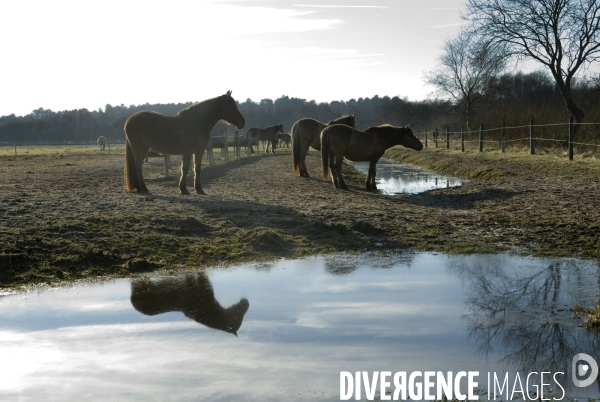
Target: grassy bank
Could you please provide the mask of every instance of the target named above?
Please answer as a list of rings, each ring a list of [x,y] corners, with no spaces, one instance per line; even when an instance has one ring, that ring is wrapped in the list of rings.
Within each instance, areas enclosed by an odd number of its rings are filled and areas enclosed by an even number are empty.
[[[178,190],[177,158],[172,159],[172,175],[165,178],[162,158],[154,158],[142,169],[152,195],[142,196],[125,193],[123,182],[123,156],[88,150],[77,153],[0,157],[0,287],[17,287],[35,283],[49,284],[94,277],[123,277],[156,270],[172,270],[305,256],[324,253],[414,249],[450,253],[482,253],[505,252],[542,256],[597,258],[600,232],[600,209],[596,207],[600,194],[600,164],[590,157],[570,162],[559,156],[488,152],[461,152],[429,149],[418,152],[402,149],[393,149],[385,156],[471,179],[461,187],[440,189],[414,195],[390,196],[364,191],[364,175],[344,164],[344,174],[351,191],[341,191],[320,179],[320,156],[310,152],[306,162],[312,179],[299,178],[291,173],[291,155],[287,150],[268,155],[262,154],[202,167],[202,184],[208,196],[180,196]],[[193,185],[191,173],[187,185]]]

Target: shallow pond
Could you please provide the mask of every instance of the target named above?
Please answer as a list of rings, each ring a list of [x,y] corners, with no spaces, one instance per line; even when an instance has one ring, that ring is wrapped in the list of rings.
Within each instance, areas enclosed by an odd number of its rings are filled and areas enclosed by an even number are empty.
[[[376,182],[379,192],[390,195],[399,194],[414,194],[436,189],[460,186],[465,180],[457,177],[443,175],[417,166],[405,163],[400,163],[390,159],[381,158],[377,164],[376,173]],[[346,161],[362,173],[367,174],[369,167],[369,162],[356,162]]]
[[[579,326],[568,309],[578,301],[585,305],[595,304],[600,296],[598,279],[600,271],[597,263],[572,260],[544,260],[501,255],[450,256],[426,253],[320,257],[192,272],[170,277],[158,276],[0,296],[0,400],[63,401],[99,400],[182,401],[268,401],[295,400],[327,401],[340,400],[340,372],[479,371],[478,390],[485,395],[488,372],[509,373],[509,388],[513,388],[513,376],[519,371],[524,383],[528,372],[565,372],[560,381],[569,397],[599,397],[598,381],[587,388],[575,388],[571,380],[571,361],[578,352],[599,358],[599,338]],[[562,394],[551,377],[544,397]]]

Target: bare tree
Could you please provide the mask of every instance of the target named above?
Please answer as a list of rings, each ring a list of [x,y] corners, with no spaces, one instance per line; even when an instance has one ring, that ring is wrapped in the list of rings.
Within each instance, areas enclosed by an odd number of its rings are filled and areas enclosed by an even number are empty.
[[[600,1],[596,0],[469,0],[465,17],[470,23],[471,28],[491,43],[499,43],[507,45],[511,50],[511,55],[527,59],[532,59],[548,68],[552,75],[568,109],[579,123],[583,122],[585,114],[578,106],[572,96],[573,77],[600,57],[599,33],[600,29]]]
[[[437,94],[450,99],[454,101],[460,113],[464,115],[468,131],[470,124],[470,117],[475,103],[492,89],[491,85],[494,78],[504,70],[506,63],[506,53],[501,48],[482,41],[476,36],[463,30],[458,36],[445,42],[442,55],[438,59],[439,67],[425,74],[425,82],[435,87]]]

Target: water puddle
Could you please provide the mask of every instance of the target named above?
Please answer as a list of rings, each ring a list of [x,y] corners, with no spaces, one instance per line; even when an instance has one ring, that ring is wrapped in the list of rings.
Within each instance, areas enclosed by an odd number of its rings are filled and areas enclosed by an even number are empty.
[[[448,188],[462,185],[466,180],[456,177],[442,175],[415,165],[404,163],[400,163],[390,159],[381,158],[377,165],[376,181],[377,187],[380,193],[391,195],[402,194],[415,194],[435,189]],[[364,174],[368,174],[369,162],[356,162],[346,161]]]
[[[509,388],[513,389],[513,375],[519,372],[524,383],[529,372],[565,372],[558,378],[568,397],[587,398],[600,396],[599,383],[577,389],[571,381],[571,361],[577,353],[586,353],[600,361],[600,339],[577,324],[569,310],[577,301],[589,307],[598,301],[600,268],[596,262],[536,259],[501,255],[450,256],[427,253],[321,257],[193,272],[169,277],[150,277],[0,296],[0,400],[38,401],[123,400],[299,401],[340,401],[340,372],[479,371],[479,390],[485,393],[488,372],[510,373]],[[560,387],[548,376],[545,397],[561,396]]]

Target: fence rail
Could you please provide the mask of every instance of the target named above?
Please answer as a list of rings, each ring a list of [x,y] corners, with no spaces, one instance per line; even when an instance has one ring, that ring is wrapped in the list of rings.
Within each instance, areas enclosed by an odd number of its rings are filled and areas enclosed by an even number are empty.
[[[538,124],[532,119],[528,125],[514,126],[507,126],[503,122],[501,127],[491,128],[485,128],[482,123],[477,131],[472,130],[465,132],[464,126],[458,131],[450,131],[449,127],[445,127],[445,148],[450,149],[452,145],[459,143],[461,151],[465,152],[465,144],[477,144],[480,153],[484,151],[484,145],[489,144],[498,144],[501,152],[505,152],[507,144],[519,142],[529,141],[529,153],[533,155],[536,150],[536,145],[538,141],[545,141],[553,143],[562,143],[566,144],[569,159],[573,161],[574,145],[585,147],[589,147],[600,148],[600,144],[574,141],[573,134],[576,126],[600,126],[600,123],[575,123],[572,116],[569,122],[565,123]],[[550,127],[555,128],[565,127],[566,139],[554,138],[546,138],[538,136],[539,131],[536,132],[536,128],[542,129]],[[429,133],[431,133],[431,141],[434,147],[438,149],[438,141],[441,134],[440,130],[436,128],[430,131],[417,132],[417,137],[424,142],[425,147],[429,146],[430,140]],[[529,130],[528,137],[512,138],[508,139],[506,135],[509,130]],[[486,135],[491,133],[500,133],[500,138],[492,140],[486,139]],[[472,134],[478,132],[478,139],[465,139],[465,134]],[[461,136],[457,139],[457,135]]]

